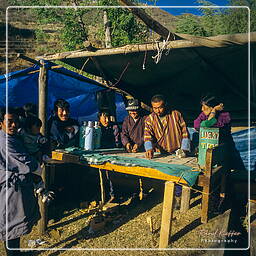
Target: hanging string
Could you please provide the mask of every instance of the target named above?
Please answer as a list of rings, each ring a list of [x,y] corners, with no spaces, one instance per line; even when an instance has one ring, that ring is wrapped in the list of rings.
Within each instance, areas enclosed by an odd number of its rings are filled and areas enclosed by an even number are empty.
[[[157,42],[157,44],[156,45],[157,49],[157,53],[154,57],[153,55],[152,57],[154,60],[157,65],[161,59],[164,49],[165,50],[170,37],[170,31],[166,40],[163,40],[162,47],[160,48]],[[166,53],[166,55],[169,54],[170,49],[168,49],[168,53]]]
[[[146,69],[145,66],[147,54],[147,46],[146,44],[146,49],[143,62],[143,67],[142,67],[144,71]]]

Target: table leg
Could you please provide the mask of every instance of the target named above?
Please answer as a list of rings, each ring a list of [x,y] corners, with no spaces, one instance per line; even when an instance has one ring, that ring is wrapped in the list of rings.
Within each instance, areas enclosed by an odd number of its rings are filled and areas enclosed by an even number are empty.
[[[201,219],[201,223],[207,223],[209,218],[209,211],[210,195],[211,188],[210,177],[208,181],[203,187],[202,199]]]
[[[191,189],[189,187],[183,186],[182,189],[181,204],[180,212],[183,213],[187,212],[189,209],[190,205],[190,201]]]
[[[169,243],[169,239],[171,231],[172,218],[173,214],[174,191],[175,183],[170,181],[166,181],[168,182],[165,182],[165,188],[164,195],[163,208],[162,215],[161,228],[160,235],[159,248],[165,248],[167,247]]]
[[[101,193],[101,204],[104,205],[105,203],[105,197],[106,199],[105,190],[103,176],[103,172],[100,168],[99,170],[100,185]]]

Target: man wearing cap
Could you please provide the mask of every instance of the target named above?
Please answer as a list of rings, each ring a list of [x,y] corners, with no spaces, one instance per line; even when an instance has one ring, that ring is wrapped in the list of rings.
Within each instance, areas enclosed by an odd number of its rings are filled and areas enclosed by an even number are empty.
[[[130,99],[126,108],[129,114],[124,120],[122,127],[121,140],[123,145],[126,149],[129,152],[133,152],[133,153],[144,150],[143,149],[144,139],[144,129],[145,125],[144,125],[146,117],[141,114],[140,104],[138,100],[136,99]]]

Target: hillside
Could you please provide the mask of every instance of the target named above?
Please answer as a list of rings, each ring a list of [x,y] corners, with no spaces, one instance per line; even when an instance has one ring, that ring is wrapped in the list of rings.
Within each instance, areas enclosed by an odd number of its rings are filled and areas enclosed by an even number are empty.
[[[8,68],[9,72],[25,68],[32,64],[17,58],[16,59],[17,53],[21,53],[32,58],[35,58],[35,56],[42,55],[46,53],[54,53],[63,51],[63,47],[58,37],[58,30],[60,29],[60,25],[56,24],[48,24],[40,28],[37,24],[35,18],[30,9],[9,9],[8,16],[8,64],[9,62]],[[0,14],[0,74],[5,74],[5,69],[6,42],[5,35],[5,9],[8,5],[8,0],[0,0],[3,2]],[[175,31],[175,23],[178,18],[163,10],[156,8],[150,8],[146,10],[148,14],[172,31]],[[95,16],[97,20],[95,25],[88,26],[89,34],[89,39],[93,42],[96,47],[103,47],[103,42],[99,41],[94,34],[97,29],[94,29],[104,22],[99,12],[94,9],[91,17]],[[44,32],[47,32],[47,37],[40,40],[35,39],[38,32],[41,28]]]

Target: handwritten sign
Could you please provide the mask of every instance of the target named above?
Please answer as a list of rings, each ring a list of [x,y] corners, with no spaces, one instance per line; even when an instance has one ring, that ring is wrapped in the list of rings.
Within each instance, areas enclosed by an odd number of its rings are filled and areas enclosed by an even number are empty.
[[[198,164],[201,166],[205,166],[206,157],[206,153],[207,149],[216,147],[219,143],[219,128],[206,128],[202,127],[200,128],[199,141],[199,145]]]

